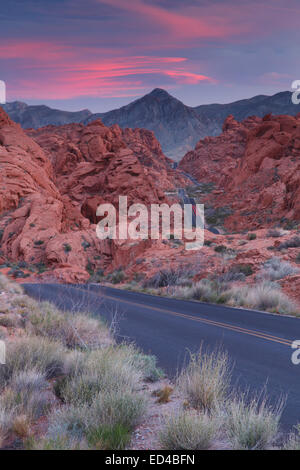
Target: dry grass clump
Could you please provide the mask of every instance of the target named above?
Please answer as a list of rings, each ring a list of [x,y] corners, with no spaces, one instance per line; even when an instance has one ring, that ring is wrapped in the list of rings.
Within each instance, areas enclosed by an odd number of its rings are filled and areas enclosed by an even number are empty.
[[[191,300],[220,304],[226,304],[232,306],[237,306],[283,314],[298,315],[300,313],[296,305],[280,290],[280,286],[276,283],[265,280],[259,284],[250,286],[234,286],[230,287],[231,277],[224,276],[213,281],[204,279],[196,283],[191,287],[176,287],[173,293],[173,297]],[[287,275],[298,272],[297,270],[287,263],[288,266],[282,266],[279,271],[274,269],[274,262],[264,268],[267,279],[278,279]]]
[[[293,266],[288,262],[283,261],[278,257],[273,257],[265,262],[262,267],[258,276],[260,279],[264,279],[274,281],[282,279],[289,275],[291,275],[299,273],[299,269]]]
[[[277,313],[295,315],[299,314],[298,308],[285,294],[280,291],[280,287],[273,283],[264,282],[257,285],[251,286],[233,287],[230,291],[230,305],[238,306]]]
[[[59,311],[54,305],[48,302],[42,302],[40,305],[29,312],[28,317],[27,330],[34,334],[52,339],[60,342],[68,348],[73,349],[77,348],[89,350],[92,349],[97,349],[101,347],[106,346],[112,342],[109,334],[108,329],[100,319],[94,317],[88,313],[75,313]]]
[[[65,359],[66,353],[63,347],[60,343],[51,341],[49,339],[36,336],[21,337],[7,342],[6,364],[0,368],[0,383],[1,387],[5,387],[8,383],[17,372],[25,371],[34,369],[45,375],[46,379],[50,379],[62,375],[65,371]]]
[[[171,396],[173,392],[173,388],[167,385],[168,386],[166,386],[159,390],[157,390],[153,392],[153,396],[155,396],[157,397],[157,401],[155,402],[162,404],[170,402],[170,396]]]
[[[8,434],[12,427],[13,415],[13,414],[12,410],[9,410],[4,407],[0,402],[0,448],[2,448],[4,442],[8,435]]]
[[[165,426],[160,435],[160,442],[163,449],[172,450],[204,450],[210,448],[219,428],[220,424],[216,419],[211,417],[206,414],[198,414],[186,411],[178,415],[167,419]]]
[[[88,368],[80,377],[74,376],[71,380],[66,379],[60,392],[65,406],[51,414],[49,418],[49,427],[46,437],[47,441],[53,443],[58,435],[68,443],[68,448],[74,448],[82,447],[83,443],[89,448],[106,449],[114,449],[123,448],[129,442],[131,433],[142,417],[146,408],[146,397],[137,391],[137,383],[130,382],[130,376],[126,380],[124,376],[125,369],[120,371],[120,383],[117,382],[117,376],[114,371],[110,374],[109,368],[111,364],[112,356],[104,358],[97,357],[101,363],[99,368],[95,367],[96,355],[92,360],[93,366]],[[129,365],[123,364],[125,368]],[[122,366],[119,361],[118,366]]]
[[[192,287],[178,287],[174,292],[174,297],[177,297],[189,300],[189,299],[212,303],[226,303],[229,299],[229,295],[226,291],[226,286],[223,282],[211,281],[207,279],[204,279],[194,284]]]
[[[23,290],[21,286],[18,284],[9,280],[7,277],[0,273],[0,292],[5,292],[11,294],[23,294]]]
[[[282,401],[275,406],[269,406],[266,399],[253,398],[248,402],[247,397],[243,396],[236,399],[229,404],[227,410],[226,429],[228,438],[234,449],[260,450],[265,449],[272,444],[278,433],[279,422],[282,411]]]
[[[300,247],[300,236],[297,236],[297,235],[292,238],[286,241],[281,243],[278,248],[280,250],[291,248],[296,248]]]
[[[132,345],[123,344],[116,346],[109,331],[100,320],[82,312],[62,312],[48,302],[39,303],[21,294],[20,290],[16,288],[16,294],[10,300],[10,309],[18,310],[24,332],[6,340],[6,364],[0,367],[0,441],[2,446],[7,437],[20,439],[28,449],[81,449],[85,448],[112,449],[124,448],[131,439],[131,433],[145,411],[146,403],[146,393],[140,394],[143,382],[157,380],[163,375],[156,365],[156,359],[152,356],[144,355]],[[32,424],[41,417],[47,418],[49,426],[46,434],[41,438],[36,439],[32,432]]]
[[[269,229],[266,235],[268,237],[278,238],[284,235],[284,233],[281,229],[273,228],[274,229]]]
[[[79,366],[71,378],[61,386],[59,393],[64,402],[76,404],[81,403],[86,403],[91,404],[95,398],[100,392],[121,391],[136,391],[144,376],[143,370],[137,360],[137,352],[133,347],[122,345],[123,346],[111,347],[101,350],[92,351],[85,355],[84,359]]]
[[[221,351],[216,351],[210,354],[205,352],[201,349],[197,355],[191,355],[191,361],[178,377],[178,385],[185,394],[187,401],[183,405],[183,411],[166,419],[165,426],[160,436],[160,442],[164,449],[175,450],[188,450],[207,449],[214,445],[216,440],[221,440],[226,448],[241,449],[265,449],[272,446],[279,434],[279,423],[284,403],[281,398],[275,405],[269,405],[264,392],[259,396],[252,396],[248,394],[237,392],[233,395],[228,393],[231,375],[231,370],[227,354]],[[297,448],[300,444],[300,425],[297,433],[291,434],[285,448]]]
[[[182,371],[177,380],[178,387],[182,390],[191,406],[197,409],[210,412],[218,409],[223,406],[227,397],[231,375],[231,369],[229,359],[227,353],[220,351],[215,351],[211,353],[205,352],[202,347],[197,354],[190,354],[190,361],[186,368]]]
[[[299,422],[297,426],[295,426],[295,432],[294,432],[289,435],[287,440],[284,445],[284,450],[300,450],[300,424]]]

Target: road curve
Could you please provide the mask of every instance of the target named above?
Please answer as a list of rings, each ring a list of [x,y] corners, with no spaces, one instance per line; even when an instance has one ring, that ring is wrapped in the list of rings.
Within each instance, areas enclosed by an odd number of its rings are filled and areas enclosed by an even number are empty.
[[[295,340],[300,340],[300,319],[268,314],[246,310],[195,302],[170,299],[94,285],[84,286],[69,286],[54,284],[25,284],[24,287],[27,294],[42,300],[50,300],[65,310],[78,309],[87,309],[105,317],[108,323],[117,322],[117,337],[121,340],[125,338],[134,341],[144,352],[153,354],[158,358],[159,364],[172,377],[187,359],[187,351],[197,352],[201,343],[210,349],[221,346],[228,351],[233,362],[233,386],[260,392],[265,385],[271,400],[275,400],[282,396],[286,396],[286,403],[281,422],[283,429],[289,429],[300,420],[300,366],[293,365],[291,359],[292,352],[291,343]]]

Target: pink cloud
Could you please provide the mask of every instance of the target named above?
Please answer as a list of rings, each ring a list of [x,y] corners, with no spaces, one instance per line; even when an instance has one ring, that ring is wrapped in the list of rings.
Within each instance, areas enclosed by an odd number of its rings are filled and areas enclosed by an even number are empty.
[[[169,71],[163,72],[167,75],[175,79],[177,83],[184,84],[197,84],[202,81],[207,81],[211,83],[216,83],[218,82],[214,79],[210,77],[203,75],[195,73],[193,73],[185,71],[178,71],[174,70],[176,71]]]
[[[6,47],[0,46],[0,58],[7,59],[14,59],[16,63],[15,67],[17,71],[13,80],[8,84],[8,95],[24,99],[68,99],[80,96],[114,97],[127,96],[136,96],[140,91],[148,88],[147,84],[150,80],[145,77],[150,76],[161,77],[164,84],[163,77],[169,77],[175,84],[186,83],[194,84],[206,80],[213,82],[212,78],[192,70],[193,66],[185,57],[131,56],[111,56],[111,51],[103,50],[95,50],[75,48],[71,49],[67,46],[57,43],[37,43],[29,41],[20,43],[14,42]],[[26,62],[22,60],[25,56]]]
[[[13,41],[11,40],[4,43],[0,44],[0,59],[29,59],[43,61],[48,62],[46,61],[59,60],[64,59],[72,55],[72,50],[61,44],[53,42],[33,41]]]
[[[116,8],[131,12],[135,15],[142,16],[145,21],[151,21],[153,26],[153,21],[158,25],[167,29],[168,33],[173,33],[177,39],[204,38],[220,38],[241,32],[245,30],[241,24],[228,21],[225,17],[212,16],[208,14],[204,16],[198,9],[196,15],[188,15],[187,13],[171,11],[157,5],[150,5],[141,0],[131,0],[127,2],[123,0],[99,0],[99,3],[104,3]]]

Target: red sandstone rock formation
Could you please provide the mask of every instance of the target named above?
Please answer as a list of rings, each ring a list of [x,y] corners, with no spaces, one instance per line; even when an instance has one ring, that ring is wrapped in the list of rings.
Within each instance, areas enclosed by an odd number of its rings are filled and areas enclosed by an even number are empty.
[[[300,114],[296,117],[286,116],[268,116],[262,119],[254,117],[238,123],[230,115],[224,123],[222,135],[205,139],[199,142],[194,151],[186,154],[180,165],[182,169],[196,177],[199,181],[214,182],[217,190],[205,199],[208,203],[218,207],[228,205],[233,213],[225,220],[225,226],[231,230],[238,230],[270,226],[284,219],[293,220],[300,220]]]
[[[81,282],[88,279],[91,271],[111,265],[118,265],[118,257],[123,261],[126,257],[130,241],[120,244],[108,241],[100,241],[96,236],[96,209],[100,202],[109,202],[117,204],[119,195],[127,195],[129,204],[133,202],[142,202],[146,204],[166,202],[165,190],[174,188],[176,184],[184,184],[183,180],[171,167],[170,161],[163,155],[159,144],[151,132],[140,130],[121,130],[117,125],[107,129],[99,120],[86,126],[74,124],[58,127],[50,126],[25,134],[21,128],[10,120],[0,107],[0,203],[1,257],[15,261],[23,260],[30,265],[43,264],[52,269],[51,276],[67,282]],[[143,251],[146,245],[145,241],[133,250],[136,255]]]

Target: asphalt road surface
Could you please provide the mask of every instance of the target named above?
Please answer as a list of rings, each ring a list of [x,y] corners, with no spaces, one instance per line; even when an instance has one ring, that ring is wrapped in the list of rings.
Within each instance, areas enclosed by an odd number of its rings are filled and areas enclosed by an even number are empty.
[[[113,322],[117,329],[117,340],[132,340],[146,353],[154,354],[158,359],[159,364],[169,376],[173,377],[187,360],[189,351],[196,352],[201,344],[210,350],[219,346],[228,351],[233,365],[233,375],[232,386],[255,393],[259,392],[265,387],[267,394],[273,402],[284,395],[286,403],[281,422],[283,429],[289,429],[300,420],[300,366],[293,365],[291,358],[293,351],[290,344],[295,340],[300,340],[300,319],[208,304],[164,298],[94,285],[84,286],[69,286],[54,284],[24,284],[25,292],[38,299],[49,300],[66,310],[79,309],[87,309],[106,318],[109,324]]]

